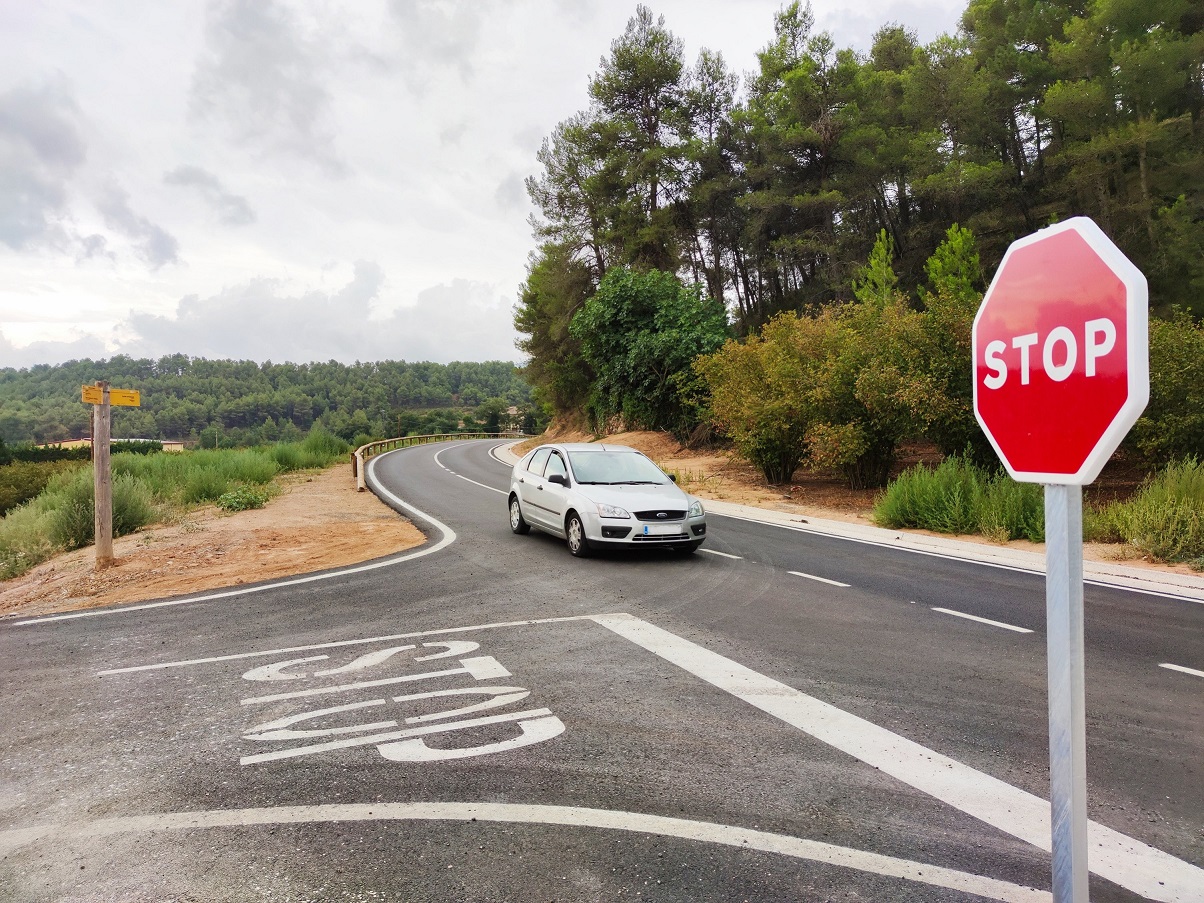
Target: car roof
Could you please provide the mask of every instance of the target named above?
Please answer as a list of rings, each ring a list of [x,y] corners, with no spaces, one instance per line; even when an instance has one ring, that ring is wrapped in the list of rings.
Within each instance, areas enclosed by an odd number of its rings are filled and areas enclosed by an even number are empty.
[[[637,450],[627,446],[604,443],[566,443],[553,445],[568,452],[584,452],[607,451],[628,452],[639,453]]]

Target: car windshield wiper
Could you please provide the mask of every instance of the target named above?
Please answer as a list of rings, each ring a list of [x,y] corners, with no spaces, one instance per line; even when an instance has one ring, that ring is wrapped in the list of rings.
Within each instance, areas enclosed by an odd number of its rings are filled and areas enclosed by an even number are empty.
[[[591,485],[615,485],[617,484],[607,481],[581,480],[576,481],[580,484]]]
[[[663,481],[637,480],[627,480],[613,485],[663,485]]]

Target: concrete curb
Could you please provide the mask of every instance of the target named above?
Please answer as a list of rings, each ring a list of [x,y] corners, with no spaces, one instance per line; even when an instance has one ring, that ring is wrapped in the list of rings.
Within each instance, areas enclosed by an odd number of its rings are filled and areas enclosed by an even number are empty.
[[[717,515],[890,548],[1038,574],[1045,574],[1045,556],[1040,553],[904,531],[823,519],[746,505],[703,499],[706,510]],[[1084,561],[1084,581],[1092,585],[1113,587],[1204,604],[1204,577],[1175,573],[1108,562]],[[517,442],[496,448],[498,459],[516,463],[519,458],[510,450]]]

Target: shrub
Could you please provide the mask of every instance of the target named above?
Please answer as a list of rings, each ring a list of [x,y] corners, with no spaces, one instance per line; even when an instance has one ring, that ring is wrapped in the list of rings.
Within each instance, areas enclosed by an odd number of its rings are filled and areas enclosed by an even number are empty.
[[[875,507],[874,518],[880,525],[897,528],[921,528],[943,533],[981,533],[997,541],[1020,539],[1041,542],[1044,538],[1044,499],[1042,487],[1036,484],[1016,482],[1001,471],[990,472],[963,458],[954,456],[946,459],[935,469],[918,466],[904,472],[888,488]]]
[[[55,474],[68,470],[79,465],[69,461],[47,461],[45,462],[15,462],[5,466],[0,466],[0,516],[39,495]]]
[[[50,538],[50,520],[52,515],[39,497],[25,505],[13,510],[0,521],[0,580],[6,580],[20,575],[54,555],[55,548]]]
[[[56,546],[67,550],[78,548],[94,543],[94,478],[91,468],[76,471],[56,479],[49,488],[42,503],[52,511],[48,524],[50,541]],[[146,484],[127,474],[121,474],[114,477],[112,485],[112,525],[114,538],[131,533],[154,520],[156,514],[151,491]]]
[[[217,469],[209,467],[199,467],[190,471],[187,475],[181,497],[184,504],[194,504],[215,501],[229,490],[230,482],[226,476]]]
[[[307,436],[301,443],[302,449],[319,456],[324,456],[325,463],[329,463],[347,454],[350,450],[348,443],[327,431],[320,423],[315,423]]]
[[[1204,558],[1204,463],[1193,457],[1171,464],[1149,479],[1132,499],[1109,506],[1106,515],[1108,524],[1125,540],[1157,560],[1169,562],[1197,562]]]
[[[981,469],[959,457],[949,457],[934,469],[918,466],[905,471],[888,488],[875,507],[874,520],[884,526],[898,528],[920,528],[946,533],[968,533],[978,530],[988,476]]]
[[[266,488],[259,488],[248,486],[241,486],[219,496],[216,502],[218,507],[229,512],[234,512],[262,508],[271,497],[272,493]]]

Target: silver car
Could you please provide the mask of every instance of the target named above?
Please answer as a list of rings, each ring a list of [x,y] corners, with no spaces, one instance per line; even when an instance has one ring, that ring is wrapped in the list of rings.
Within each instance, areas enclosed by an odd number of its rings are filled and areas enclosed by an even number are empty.
[[[532,527],[565,539],[573,556],[584,557],[597,548],[664,546],[691,553],[701,545],[707,532],[703,502],[685,493],[645,455],[629,447],[596,443],[542,445],[523,457],[513,468],[508,502],[511,530],[526,535]]]

